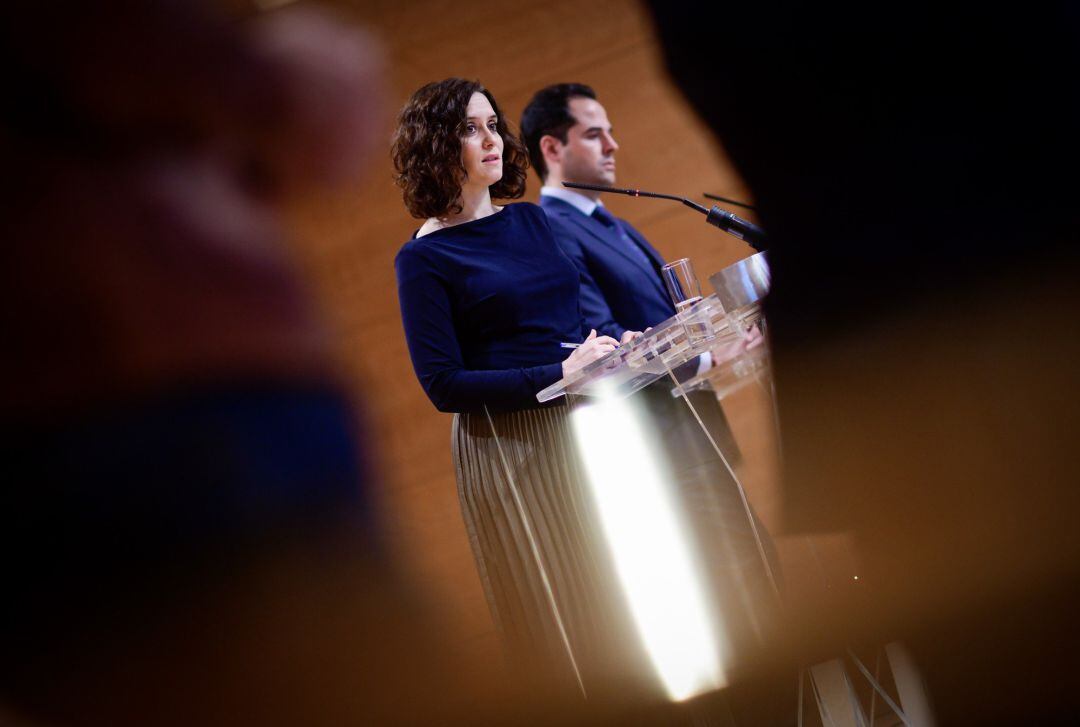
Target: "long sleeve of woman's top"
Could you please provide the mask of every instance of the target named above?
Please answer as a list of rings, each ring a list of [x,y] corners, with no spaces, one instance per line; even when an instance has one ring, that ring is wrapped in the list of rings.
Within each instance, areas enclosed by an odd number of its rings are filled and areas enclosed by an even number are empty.
[[[435,262],[418,250],[405,248],[395,261],[400,306],[408,348],[416,374],[423,388],[437,409],[446,412],[465,412],[482,410],[485,405],[493,412],[537,407],[536,393],[562,378],[561,360],[547,364],[494,369],[467,369],[456,329],[449,282],[444,271],[438,269]]]

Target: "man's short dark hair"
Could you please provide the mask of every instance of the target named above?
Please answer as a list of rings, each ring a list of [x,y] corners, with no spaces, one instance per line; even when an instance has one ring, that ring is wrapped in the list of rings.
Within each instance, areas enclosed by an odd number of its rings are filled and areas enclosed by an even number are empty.
[[[540,139],[546,135],[550,135],[565,143],[567,139],[567,132],[576,122],[569,110],[569,102],[571,98],[581,97],[596,100],[596,95],[592,88],[586,85],[577,83],[565,83],[548,86],[538,91],[524,109],[520,125],[520,131],[532,164],[542,180],[546,180],[548,170],[540,146]]]

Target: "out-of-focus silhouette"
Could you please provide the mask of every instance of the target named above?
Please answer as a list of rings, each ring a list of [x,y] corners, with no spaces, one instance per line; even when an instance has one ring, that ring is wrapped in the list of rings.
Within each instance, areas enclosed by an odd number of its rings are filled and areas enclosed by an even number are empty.
[[[1080,161],[1075,133],[1080,117],[1074,86],[1080,18],[1067,4],[1034,3],[1015,13],[918,3],[867,12],[860,4],[742,3],[724,7],[650,2],[666,65],[687,98],[716,134],[751,189],[771,242],[772,291],[768,303],[785,460],[785,513],[789,529],[799,531],[851,530],[858,536],[869,603],[808,615],[798,634],[818,647],[901,635],[915,651],[942,724],[1051,722],[1075,713],[1078,706],[1071,632],[1080,564],[1080,539],[1070,521],[1079,504],[1073,446],[1078,418],[1076,249],[1080,220],[1067,177]]]
[[[373,486],[357,411],[335,369],[328,336],[286,252],[278,209],[292,192],[358,174],[368,157],[382,104],[381,57],[366,35],[311,10],[228,18],[215,3],[155,2],[52,6],[16,2],[2,10],[7,98],[0,128],[8,168],[3,185],[3,451],[2,561],[6,584],[0,654],[2,720],[47,725],[450,723],[505,706],[497,697],[478,709],[419,604],[383,553],[371,503]]]

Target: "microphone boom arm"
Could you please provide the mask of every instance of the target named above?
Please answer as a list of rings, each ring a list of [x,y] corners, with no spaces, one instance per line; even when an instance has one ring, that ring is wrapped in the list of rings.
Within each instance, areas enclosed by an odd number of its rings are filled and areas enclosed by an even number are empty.
[[[570,182],[563,182],[564,187],[614,193],[637,197],[645,197],[667,199],[680,202],[705,215],[708,223],[742,240],[758,251],[764,251],[767,246],[766,234],[762,228],[717,206],[708,209],[684,197],[638,190]]]

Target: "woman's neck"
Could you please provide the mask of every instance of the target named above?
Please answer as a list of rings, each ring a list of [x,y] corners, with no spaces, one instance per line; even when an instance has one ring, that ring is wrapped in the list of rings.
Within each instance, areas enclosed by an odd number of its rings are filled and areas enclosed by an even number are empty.
[[[491,200],[489,188],[485,186],[477,189],[464,186],[461,191],[461,195],[459,199],[462,209],[460,213],[449,215],[444,221],[449,224],[456,224],[482,218],[495,213],[496,209]]]
[[[450,226],[483,218],[491,215],[498,211],[491,200],[489,188],[472,189],[467,187],[463,187],[458,202],[461,207],[461,211],[456,213],[452,212],[444,217],[436,218],[440,226]]]
[[[442,229],[489,216],[500,210],[491,201],[489,189],[485,187],[479,190],[462,189],[458,202],[461,206],[461,212],[452,212],[444,217],[437,217],[429,218],[418,231],[417,236],[420,237],[438,229]]]

